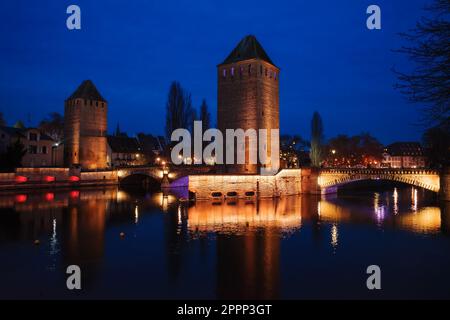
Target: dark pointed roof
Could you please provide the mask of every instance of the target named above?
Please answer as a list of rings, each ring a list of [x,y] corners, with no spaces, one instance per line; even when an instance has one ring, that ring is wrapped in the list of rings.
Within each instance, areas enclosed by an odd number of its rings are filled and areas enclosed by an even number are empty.
[[[269,57],[261,45],[258,41],[254,35],[248,35],[242,39],[225,60],[220,65],[227,64],[252,59],[260,59],[265,61],[273,65],[275,65]]]
[[[68,99],[68,100],[77,99],[86,99],[106,102],[106,101],[101,95],[91,80],[84,80],[77,89]]]

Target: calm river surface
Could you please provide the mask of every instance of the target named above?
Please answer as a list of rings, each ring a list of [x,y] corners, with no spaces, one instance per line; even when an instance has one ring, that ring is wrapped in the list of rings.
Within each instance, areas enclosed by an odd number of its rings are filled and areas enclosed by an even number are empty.
[[[178,202],[176,195],[112,189],[90,189],[0,194],[0,298],[151,298],[156,299],[171,298],[273,298],[277,299],[320,298],[450,298],[450,205],[438,202],[433,195],[423,190],[409,187],[390,187],[376,191],[351,192],[326,198],[311,196],[288,197],[275,200],[215,204],[200,202],[189,207]],[[81,266],[82,291],[66,290],[66,267],[73,264]],[[373,264],[380,265],[382,290],[370,292],[366,287],[366,268]],[[40,239],[40,245],[33,244],[36,239]]]

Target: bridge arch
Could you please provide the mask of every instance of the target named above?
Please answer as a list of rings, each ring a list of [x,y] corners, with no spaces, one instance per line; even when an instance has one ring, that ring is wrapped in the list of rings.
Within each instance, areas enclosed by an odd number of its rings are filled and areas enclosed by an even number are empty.
[[[354,169],[327,169],[321,171],[318,178],[318,183],[323,193],[333,192],[339,187],[352,182],[367,180],[382,180],[399,182],[418,187],[435,192],[439,192],[440,188],[440,181],[438,172],[432,170],[418,169]]]

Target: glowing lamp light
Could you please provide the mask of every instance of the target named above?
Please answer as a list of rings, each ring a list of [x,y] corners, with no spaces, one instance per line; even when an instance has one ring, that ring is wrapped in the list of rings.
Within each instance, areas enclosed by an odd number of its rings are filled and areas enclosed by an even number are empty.
[[[23,203],[27,201],[27,195],[23,194],[20,194],[15,196],[15,201],[19,203]]]
[[[55,177],[53,176],[45,176],[44,179],[45,182],[53,182],[55,181]]]
[[[74,190],[70,192],[70,197],[74,199],[75,199],[79,198],[80,194],[81,193],[77,190]]]
[[[78,176],[70,176],[69,179],[69,181],[73,182],[77,182],[81,180],[80,179]]]
[[[24,183],[28,181],[28,178],[24,176],[16,176],[15,179],[16,182],[19,183]]]
[[[55,196],[54,193],[46,193],[44,197],[46,201],[53,201]]]

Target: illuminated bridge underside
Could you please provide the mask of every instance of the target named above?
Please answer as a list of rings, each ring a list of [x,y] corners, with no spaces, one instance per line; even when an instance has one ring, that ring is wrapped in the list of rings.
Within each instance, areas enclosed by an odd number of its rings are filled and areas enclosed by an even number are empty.
[[[387,180],[400,182],[423,188],[435,192],[439,192],[440,188],[440,180],[438,172],[431,170],[409,169],[330,169],[325,170],[321,170],[319,177],[318,182],[323,194],[331,191],[342,185],[356,181],[367,180]]]

